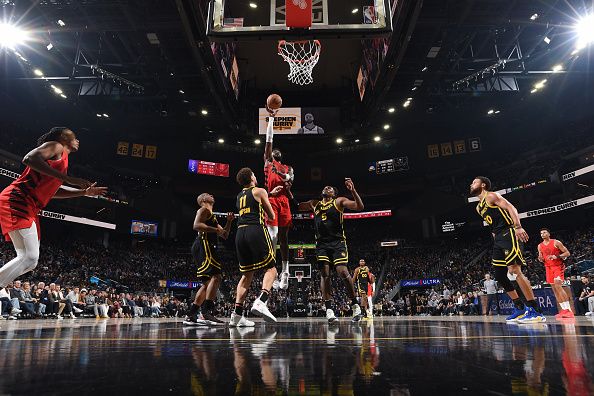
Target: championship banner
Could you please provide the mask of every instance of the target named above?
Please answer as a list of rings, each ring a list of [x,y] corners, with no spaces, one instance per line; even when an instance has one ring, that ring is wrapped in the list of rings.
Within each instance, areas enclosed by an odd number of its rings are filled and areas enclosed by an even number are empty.
[[[587,173],[594,171],[594,164],[588,166],[563,175],[562,176],[562,181],[566,181],[574,178]]]
[[[99,221],[86,218],[79,217],[43,210],[42,209],[39,213],[40,216],[48,218],[82,224],[103,228],[115,230],[117,225],[113,224]]]

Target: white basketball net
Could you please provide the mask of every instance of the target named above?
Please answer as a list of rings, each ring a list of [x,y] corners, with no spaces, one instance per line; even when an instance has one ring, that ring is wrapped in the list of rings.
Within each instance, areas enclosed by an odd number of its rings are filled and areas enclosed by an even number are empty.
[[[313,83],[312,70],[318,62],[321,51],[321,45],[318,40],[302,41],[298,41],[292,42],[281,40],[278,45],[278,54],[290,65],[290,72],[288,76],[289,81],[299,85],[305,85]]]

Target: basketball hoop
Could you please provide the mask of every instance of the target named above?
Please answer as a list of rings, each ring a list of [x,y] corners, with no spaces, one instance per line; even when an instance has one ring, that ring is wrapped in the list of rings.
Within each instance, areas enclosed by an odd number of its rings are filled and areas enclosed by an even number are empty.
[[[295,278],[297,279],[298,283],[301,283],[303,279],[304,275],[304,272],[302,271],[295,271]]]
[[[290,72],[288,76],[289,81],[299,85],[305,85],[313,83],[312,70],[318,62],[321,51],[321,45],[319,40],[291,41],[280,40],[278,44],[278,54],[290,65]]]

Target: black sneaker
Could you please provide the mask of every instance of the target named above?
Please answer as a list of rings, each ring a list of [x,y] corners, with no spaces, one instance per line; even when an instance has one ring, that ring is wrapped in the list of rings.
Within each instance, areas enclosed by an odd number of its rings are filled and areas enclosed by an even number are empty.
[[[208,323],[216,326],[217,325],[221,325],[225,323],[225,322],[219,319],[213,315],[209,313],[202,313],[202,319],[211,323]]]

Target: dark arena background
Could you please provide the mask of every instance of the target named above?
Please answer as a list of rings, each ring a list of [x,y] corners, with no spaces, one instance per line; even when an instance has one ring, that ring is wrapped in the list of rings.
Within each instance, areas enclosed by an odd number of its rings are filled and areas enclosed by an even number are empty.
[[[0,190],[0,220],[4,236],[0,243],[0,394],[361,395],[594,395],[594,4],[583,0],[0,0]],[[263,156],[270,137],[267,97],[276,92],[283,101],[273,122],[273,146],[294,170],[294,178],[265,171],[281,181],[281,194],[292,193],[287,265],[276,250],[276,269],[256,271],[243,301],[237,291],[243,283],[235,241],[245,226],[272,244],[274,233],[261,225],[241,226],[246,209],[235,177],[241,168],[251,167],[260,187],[267,188]],[[322,202],[312,211],[298,211],[308,199],[320,200],[325,185],[337,188],[339,199],[327,209],[341,219],[331,227],[344,227],[345,250],[331,250],[315,232],[328,226]],[[62,180],[43,172],[62,163],[68,151],[68,176],[56,194],[77,196],[39,204],[37,180]],[[65,131],[38,148],[37,139],[55,126],[72,130],[81,144],[76,154]],[[199,194],[214,196],[200,213],[215,214],[199,221],[197,246],[203,256],[192,254]],[[283,272],[289,272],[287,289],[264,286]],[[32,220],[40,224],[39,239],[20,237]],[[492,186],[479,182],[479,195],[469,193],[476,176],[489,177]],[[339,258],[323,281],[328,251]],[[220,269],[221,276],[198,276],[206,265]],[[216,229],[213,218],[224,228],[228,211],[236,214],[229,229]],[[365,207],[358,207],[353,193],[345,178],[350,178]],[[81,192],[85,179],[97,185]],[[8,228],[22,217],[27,225]],[[368,274],[359,267],[360,258],[366,261]],[[108,187],[104,196],[97,194],[96,187]],[[257,237],[246,249],[257,249]],[[50,154],[43,147],[60,147]]]

